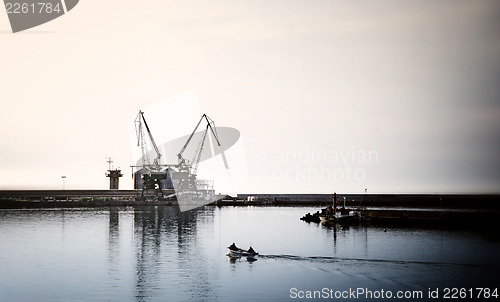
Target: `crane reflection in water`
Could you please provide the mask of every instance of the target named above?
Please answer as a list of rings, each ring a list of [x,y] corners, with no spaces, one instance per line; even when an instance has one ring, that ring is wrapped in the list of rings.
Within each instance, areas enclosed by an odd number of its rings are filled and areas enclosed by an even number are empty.
[[[216,285],[213,279],[207,278],[209,268],[207,262],[197,253],[197,221],[201,212],[193,211],[181,212],[178,207],[166,206],[147,206],[133,209],[131,218],[129,213],[123,213],[123,209],[115,208],[110,208],[109,217],[109,241],[108,260],[110,269],[109,273],[111,277],[124,269],[119,264],[125,260],[119,257],[124,249],[120,235],[127,235],[127,230],[120,231],[120,227],[127,228],[131,222],[132,228],[132,249],[136,259],[129,259],[135,262],[135,296],[138,301],[149,301],[152,297],[163,296],[174,297],[181,292],[193,292],[198,298],[213,293],[213,289]],[[213,219],[213,209],[209,208],[203,210],[203,219]],[[125,217],[125,222],[120,223],[120,216],[121,212]],[[164,284],[165,280],[159,281],[169,275],[168,285]],[[173,272],[165,274],[165,270]],[[118,280],[121,276],[114,276]]]

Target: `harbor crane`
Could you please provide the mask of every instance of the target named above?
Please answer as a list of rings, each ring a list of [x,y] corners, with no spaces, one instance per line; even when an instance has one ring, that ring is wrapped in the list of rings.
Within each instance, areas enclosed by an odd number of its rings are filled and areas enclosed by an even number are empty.
[[[176,179],[179,179],[179,189],[184,192],[185,191],[191,191],[196,190],[196,177],[199,164],[203,150],[209,128],[219,147],[220,144],[215,126],[215,122],[211,119],[205,114],[203,114],[197,124],[195,128],[182,148],[178,154],[178,166],[177,164],[178,171],[175,176]],[[203,133],[202,138],[197,148],[194,153],[193,159],[191,161],[187,161],[183,156],[183,154],[190,143],[198,128],[204,119],[207,124]]]
[[[137,144],[140,148],[142,153],[142,172],[143,187],[142,198],[144,198],[145,194],[151,195],[151,190],[155,198],[163,199],[162,185],[161,180],[167,178],[166,172],[162,172],[161,158],[162,156],[158,148],[144,116],[144,112],[140,111],[139,112],[135,120],[135,127],[137,138]],[[152,164],[149,156],[147,140],[149,140],[156,154]],[[146,136],[145,129],[147,133]]]
[[[154,139],[147,123],[144,117],[144,112],[140,111],[139,112],[135,120],[135,127],[137,138],[137,146],[141,147],[142,155],[142,161],[143,167],[149,171],[161,171],[160,161],[162,156],[158,148]],[[154,149],[156,155],[152,165],[148,153],[148,146],[146,140],[146,136],[144,132],[144,128],[146,129],[149,139]]]

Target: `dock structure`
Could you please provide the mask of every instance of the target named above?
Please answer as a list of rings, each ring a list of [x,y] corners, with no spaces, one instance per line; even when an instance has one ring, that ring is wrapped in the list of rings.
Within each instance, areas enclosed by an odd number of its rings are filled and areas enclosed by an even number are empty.
[[[43,207],[41,206],[56,207],[67,207],[106,206],[126,206],[144,204],[156,204],[149,201],[140,201],[139,198],[143,190],[0,190],[0,208]],[[172,204],[172,202],[163,201],[161,204]],[[168,193],[173,193],[173,191]]]
[[[362,214],[363,220],[375,222],[382,221],[407,222],[430,221],[488,224],[496,224],[500,217],[500,196],[495,194],[445,194],[441,195],[427,194],[337,194],[339,200],[339,207],[344,206],[348,209],[356,209]],[[143,190],[0,190],[0,208],[50,208],[112,206],[172,205],[178,205],[177,200],[154,200],[141,198]],[[228,199],[221,195],[218,202],[213,203],[218,206],[318,206],[318,209],[331,203],[331,194],[239,194],[236,198]],[[175,195],[175,190],[166,190],[164,194]]]
[[[136,190],[0,190],[0,199],[12,198],[22,200],[44,201],[45,200],[70,200],[98,198],[130,199],[135,197],[137,192]]]
[[[482,211],[500,210],[500,195],[496,194],[385,194],[381,193],[377,194],[349,194],[337,193],[338,206],[344,206],[352,208],[362,208],[366,210],[373,207],[380,208],[394,209],[403,208],[436,209],[474,209]],[[329,206],[330,206],[333,192],[328,194],[238,194],[237,199],[242,200],[246,200],[250,196],[259,200],[266,200],[275,205]]]

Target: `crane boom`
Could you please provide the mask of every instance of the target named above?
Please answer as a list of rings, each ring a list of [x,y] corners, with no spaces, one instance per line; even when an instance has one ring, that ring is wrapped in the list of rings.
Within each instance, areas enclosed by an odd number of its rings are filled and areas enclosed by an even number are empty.
[[[154,139],[147,123],[145,119],[142,111],[140,111],[142,118],[143,121],[148,133],[150,140],[157,155],[156,159],[155,160],[155,165],[159,165],[161,157],[161,154],[158,148]]]
[[[136,124],[136,132],[138,139],[138,146],[140,146],[143,154],[143,166],[147,166],[147,167],[157,171],[161,170],[160,163],[161,158],[161,154],[158,148],[147,123],[144,116],[144,112],[140,111],[139,112],[135,120]],[[156,154],[156,156],[153,162],[153,165],[151,165],[147,151],[147,146],[146,141],[144,137],[144,133],[142,123],[145,127],[150,141]]]
[[[217,133],[214,127],[215,127],[215,122],[211,119],[205,114],[203,114],[200,119],[195,128],[189,137],[185,144],[181,150],[178,155],[179,161],[182,161],[182,155],[185,150],[189,144],[197,129],[203,120],[205,118],[207,122],[207,131],[209,126],[210,128],[212,133],[218,145],[220,146],[220,142],[219,142]]]

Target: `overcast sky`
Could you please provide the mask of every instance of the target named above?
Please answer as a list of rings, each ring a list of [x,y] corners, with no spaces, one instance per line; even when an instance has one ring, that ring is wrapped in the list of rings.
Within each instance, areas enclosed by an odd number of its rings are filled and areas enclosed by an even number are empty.
[[[150,1],[145,2],[82,0],[71,12],[55,20],[27,31],[12,34],[6,13],[0,13],[0,170],[0,189],[59,189],[62,184],[61,176],[66,175],[66,188],[81,189],[85,188],[104,189],[108,187],[106,157],[111,156],[125,174],[121,181],[121,189],[132,189],[129,165],[135,164],[131,147],[130,124],[138,111],[159,101],[184,94],[195,94],[201,109],[216,121],[217,125],[238,129],[245,154],[247,179],[236,191],[242,193],[290,193],[371,192],[498,192],[500,183],[500,1],[344,1],[322,0]],[[156,128],[153,132],[169,131],[169,117],[182,115],[182,108],[173,107],[164,112],[165,119],[150,121]],[[216,192],[230,191],[224,184],[215,183]]]

